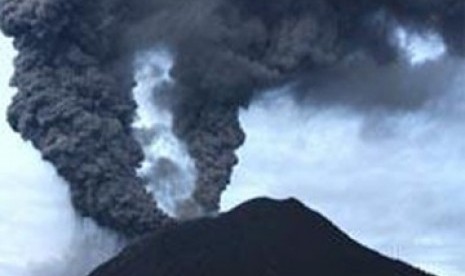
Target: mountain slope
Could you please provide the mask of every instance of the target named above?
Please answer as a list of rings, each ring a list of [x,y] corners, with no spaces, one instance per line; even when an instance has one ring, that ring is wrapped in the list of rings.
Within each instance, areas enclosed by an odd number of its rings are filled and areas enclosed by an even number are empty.
[[[126,249],[122,254],[93,272],[90,276],[237,276],[389,276],[424,276],[429,275],[401,262],[387,258],[355,242],[321,215],[307,208],[299,202],[293,199],[282,201],[276,201],[262,198],[250,201],[216,218],[207,218],[184,223],[147,237]]]

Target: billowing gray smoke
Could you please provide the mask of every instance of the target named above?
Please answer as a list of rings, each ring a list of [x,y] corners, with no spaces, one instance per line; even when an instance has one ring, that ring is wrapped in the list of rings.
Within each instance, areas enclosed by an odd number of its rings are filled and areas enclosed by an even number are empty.
[[[268,88],[290,83],[294,84],[296,97],[331,103],[344,102],[351,104],[368,94],[351,91],[342,97],[338,94],[314,93],[311,88],[317,85],[330,83],[348,72],[368,73],[372,66],[386,65],[399,60],[399,50],[396,45],[394,35],[396,28],[402,26],[412,32],[436,32],[443,36],[451,53],[462,54],[465,48],[465,2],[460,0],[414,1],[391,0],[375,1],[319,0],[315,1],[299,0],[268,1],[264,0],[199,0],[195,1],[177,1],[166,6],[155,0],[160,6],[145,19],[132,27],[127,39],[136,47],[150,47],[155,42],[163,42],[175,52],[174,68],[171,73],[177,85],[169,91],[167,102],[174,114],[174,132],[186,142],[191,155],[196,161],[198,176],[194,198],[208,211],[216,211],[221,193],[229,182],[232,168],[237,161],[234,152],[244,141],[244,135],[239,124],[237,114],[240,107],[247,107],[256,96]],[[391,92],[385,90],[374,94],[378,99],[370,103],[378,106],[389,105],[394,108],[418,107],[428,100],[421,95],[398,95],[394,98],[384,97]],[[357,67],[369,68],[364,72]]]
[[[157,101],[170,109],[173,114],[173,131],[186,145],[196,164],[197,174],[196,189],[193,196],[206,212],[217,211],[221,194],[228,184],[232,170],[237,161],[234,151],[243,143],[245,137],[238,120],[239,109],[246,107],[267,88],[293,83],[295,96],[335,104],[352,104],[351,98],[360,98],[356,91],[330,94],[315,93],[312,86],[335,81],[345,69],[385,65],[399,61],[399,50],[394,40],[395,30],[400,26],[412,32],[436,32],[442,37],[450,54],[465,55],[465,2],[461,0],[314,0],[137,0],[133,1],[113,0],[0,0],[0,25],[5,34],[15,37],[15,47],[21,52],[15,62],[16,72],[12,82],[20,90],[9,110],[9,120],[12,127],[33,143],[70,183],[75,207],[85,216],[91,216],[98,222],[127,234],[138,234],[171,221],[158,208],[135,173],[143,157],[141,149],[132,135],[130,126],[133,119],[135,106],[131,93],[133,85],[132,59],[135,53],[163,44],[174,52],[174,66],[170,72],[174,82]],[[428,99],[414,95],[405,95],[410,105],[402,105],[403,94],[395,100],[387,96],[389,108],[408,108],[421,106]],[[383,107],[383,97],[377,97],[373,103]]]
[[[136,177],[136,169],[143,158],[141,148],[131,134],[130,126],[136,106],[131,96],[132,80],[130,68],[126,63],[127,58],[114,42],[120,39],[120,4],[115,1],[93,1],[69,0],[47,1],[14,0],[1,2],[1,26],[5,34],[16,37],[14,42],[19,54],[15,61],[15,73],[12,82],[19,90],[8,111],[8,118],[12,127],[42,152],[44,158],[54,164],[59,172],[70,184],[73,204],[82,215],[91,217],[101,224],[131,235],[154,229],[168,220],[157,208],[150,194],[145,191],[141,180]]]

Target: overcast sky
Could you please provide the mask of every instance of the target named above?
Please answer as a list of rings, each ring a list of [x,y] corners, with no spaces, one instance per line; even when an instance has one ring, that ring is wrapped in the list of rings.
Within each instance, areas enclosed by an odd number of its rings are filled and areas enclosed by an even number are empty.
[[[228,209],[246,198],[265,195],[281,198],[292,196],[298,198],[321,212],[356,239],[391,256],[401,258],[421,267],[446,276],[460,276],[465,269],[465,242],[463,238],[465,211],[465,176],[462,171],[465,164],[465,129],[459,119],[451,123],[445,119],[424,114],[414,115],[388,122],[383,126],[368,131],[380,131],[382,135],[389,132],[389,137],[382,139],[366,137],[366,122],[355,115],[332,111],[308,115],[306,120],[294,112],[289,101],[284,100],[280,103],[272,103],[272,109],[257,106],[242,116],[248,135],[248,141],[240,151],[240,164],[234,175],[233,183],[223,197],[224,208]]]
[[[318,210],[359,241],[392,256],[407,260],[418,266],[445,276],[459,276],[461,271],[465,271],[465,219],[465,175],[463,171],[465,164],[465,107],[463,103],[465,80],[457,78],[447,89],[448,95],[433,108],[404,116],[382,118],[372,121],[344,110],[297,110],[288,99],[264,101],[243,112],[241,118],[248,136],[246,144],[239,152],[241,162],[233,176],[233,183],[223,197],[223,209],[228,209],[254,196],[296,197]],[[82,230],[69,203],[66,186],[49,165],[41,161],[39,154],[10,130],[4,119],[5,109],[14,91],[6,86],[12,70],[11,62],[14,54],[7,39],[0,38],[0,196],[0,275],[30,276],[31,263],[49,263],[55,265],[65,260],[77,231]],[[44,254],[44,247],[51,254]]]

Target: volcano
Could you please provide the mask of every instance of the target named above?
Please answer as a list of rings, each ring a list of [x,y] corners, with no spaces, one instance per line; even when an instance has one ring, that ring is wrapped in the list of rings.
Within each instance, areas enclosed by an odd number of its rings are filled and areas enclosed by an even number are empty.
[[[280,201],[262,198],[247,202],[228,212],[213,218],[204,218],[170,226],[163,230],[145,237],[127,248],[117,257],[95,270],[90,276],[182,276],[186,275],[193,276],[235,276],[239,275],[262,276],[412,276],[425,276],[430,275],[400,261],[388,258],[356,242],[319,213],[309,209],[295,199]]]

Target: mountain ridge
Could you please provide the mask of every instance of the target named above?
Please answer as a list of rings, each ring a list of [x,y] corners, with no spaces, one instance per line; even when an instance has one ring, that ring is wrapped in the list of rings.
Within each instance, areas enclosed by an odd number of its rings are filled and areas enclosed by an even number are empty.
[[[98,268],[88,276],[175,276],[179,275],[200,276],[220,275],[283,276],[433,276],[402,262],[386,257],[375,251],[367,248],[352,239],[321,214],[306,207],[296,199],[278,200],[259,198],[247,202],[227,212],[216,217],[198,219],[171,226],[157,233],[146,236],[139,241],[125,249],[119,256]]]

